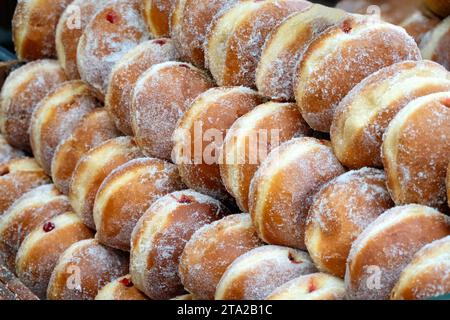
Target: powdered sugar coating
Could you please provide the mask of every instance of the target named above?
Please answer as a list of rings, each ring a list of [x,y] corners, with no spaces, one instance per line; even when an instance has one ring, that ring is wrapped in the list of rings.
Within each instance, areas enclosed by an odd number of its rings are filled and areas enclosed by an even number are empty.
[[[0,166],[4,164],[5,164],[11,160],[23,157],[26,155],[21,151],[17,149],[16,149],[8,144],[4,136],[0,134]]]
[[[155,37],[168,37],[170,34],[170,22],[174,8],[177,0],[142,0],[142,13],[150,31]]]
[[[448,49],[450,42],[450,17],[448,17],[441,22],[432,30],[422,38],[420,45],[424,59],[429,59],[437,62],[441,64],[449,70],[450,70],[450,54]]]
[[[137,0],[118,0],[117,2],[105,7],[96,14],[86,27],[79,41],[77,56],[77,60],[78,68],[81,78],[105,95],[107,89],[110,73],[115,63],[119,61],[130,50],[150,37],[140,12],[140,2]]]

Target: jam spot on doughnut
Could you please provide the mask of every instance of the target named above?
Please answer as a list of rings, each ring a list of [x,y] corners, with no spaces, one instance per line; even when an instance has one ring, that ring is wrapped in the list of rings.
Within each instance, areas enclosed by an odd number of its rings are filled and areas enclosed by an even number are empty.
[[[131,279],[127,278],[123,278],[125,279],[121,279],[120,282],[123,285],[128,288],[133,287],[134,285]]]
[[[154,43],[161,46],[165,45],[167,42],[166,40],[162,39],[157,39],[159,40],[155,40]]]
[[[312,280],[311,280],[308,285],[308,293],[312,293],[317,290],[317,287],[314,281]]]
[[[347,34],[351,32],[352,30],[351,22],[349,21],[344,21],[342,25],[342,28],[343,32],[347,33]]]
[[[118,22],[119,18],[119,16],[113,11],[111,11],[107,13],[106,18],[106,19],[109,23],[114,24]]]
[[[188,64],[182,63],[178,65],[181,67],[184,68],[190,68]]]
[[[191,204],[193,201],[193,199],[187,196],[183,195],[177,200],[179,202],[177,203],[184,204]]]
[[[291,262],[295,264],[299,264],[303,263],[303,261],[299,259],[299,258],[294,255],[294,253],[290,252],[288,254],[288,258]]]
[[[44,224],[43,228],[44,232],[48,233],[54,230],[56,226],[55,225],[55,224],[51,222],[48,222]]]

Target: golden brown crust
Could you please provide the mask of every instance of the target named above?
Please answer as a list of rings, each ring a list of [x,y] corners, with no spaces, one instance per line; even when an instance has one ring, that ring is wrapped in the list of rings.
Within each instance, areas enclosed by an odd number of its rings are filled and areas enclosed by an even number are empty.
[[[69,192],[69,185],[74,171],[79,160],[90,150],[98,146],[108,140],[120,136],[120,132],[116,128],[113,122],[105,109],[96,109],[91,112],[82,119],[78,125],[73,131],[70,137],[60,143],[56,149],[53,159],[51,169],[53,181],[57,187],[62,193],[67,195]]]
[[[424,59],[432,60],[438,62],[449,70],[450,68],[450,50],[448,50],[450,43],[450,17],[448,17],[438,24],[434,29],[424,36],[420,45]]]
[[[243,254],[253,249],[262,245],[262,243],[257,236],[249,215],[247,214],[230,215],[199,230],[195,233],[187,244],[181,257],[179,271],[182,282],[186,289],[200,299],[214,299],[214,295],[218,284],[227,267],[236,259]]]
[[[119,137],[107,141],[86,153],[80,160],[77,165],[73,174],[69,190],[69,198],[75,213],[78,214],[85,224],[90,228],[95,229],[93,214],[94,201],[98,190],[104,180],[113,170],[131,160],[142,157],[142,153],[138,148],[133,139],[128,137]]]
[[[413,37],[417,44],[420,44],[422,40],[425,35],[439,24],[441,20],[432,14],[427,14],[419,10],[416,12],[399,25],[404,28],[407,32],[407,33]]]
[[[450,4],[445,0],[425,0],[425,3],[429,9],[433,11],[436,14],[444,18],[450,15]]]
[[[74,244],[65,251],[60,258],[51,276],[47,293],[48,300],[93,300],[97,295],[99,290],[112,281],[127,274],[129,260],[124,253],[101,245],[95,240],[84,240]]]
[[[20,60],[34,60],[46,58],[52,58],[56,57],[55,42],[55,36],[57,24],[62,13],[72,0],[34,0],[30,1],[24,0],[19,0],[15,10],[12,24],[13,32],[13,37],[15,45],[15,50]]]
[[[323,132],[329,132],[335,109],[339,103],[348,93],[357,84],[372,73],[397,62],[408,60],[421,60],[421,55],[416,43],[402,28],[378,21],[374,18],[362,17],[352,17],[325,31],[312,42],[298,67],[295,78],[294,89],[296,100],[304,118],[313,129]]]
[[[142,13],[146,22],[150,32],[157,38],[162,37],[168,37],[170,34],[170,18],[173,12],[175,4],[178,0],[142,0]]]
[[[96,195],[93,211],[96,228],[97,232],[96,237],[99,242],[108,246],[125,251],[130,251],[130,242],[132,231],[139,219],[146,211],[153,202],[164,195],[183,188],[183,184],[179,176],[178,171],[176,166],[162,160],[150,158],[143,158],[132,160],[117,168],[105,178]]]
[[[116,63],[112,70],[105,100],[105,106],[113,119],[118,129],[126,135],[132,135],[131,120],[131,107],[133,94],[133,90],[139,77],[148,69],[155,64],[178,59],[178,54],[171,39],[163,39],[151,40],[143,43],[132,49],[123,57],[122,61]]]
[[[95,298],[95,300],[116,301],[129,301],[148,300],[149,298],[139,291],[133,283],[130,275],[127,275],[111,282],[103,287]]]
[[[203,71],[187,63],[175,62],[167,62],[153,66],[140,77],[135,87],[132,105],[132,128],[137,142],[147,156],[168,160],[170,161],[173,146],[172,137],[174,131],[179,120],[186,111],[197,96],[214,86],[208,75]]]
[[[45,97],[47,93],[66,80],[64,72],[56,60],[39,60],[27,64],[17,69],[9,75],[2,88],[0,100],[0,125],[2,133],[10,145],[25,151],[31,152],[29,132],[31,115],[39,101]]]

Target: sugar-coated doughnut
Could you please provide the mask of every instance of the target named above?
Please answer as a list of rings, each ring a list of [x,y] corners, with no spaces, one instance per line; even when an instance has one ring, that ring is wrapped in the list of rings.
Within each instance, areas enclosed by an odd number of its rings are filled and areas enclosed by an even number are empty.
[[[1,61],[0,64],[0,91],[6,79],[10,73],[16,69],[24,64],[24,62],[19,61],[15,60],[12,60],[8,61]]]
[[[96,13],[105,6],[116,0],[73,0],[66,8],[62,14],[57,25],[55,37],[56,49],[56,54],[61,65],[69,79],[79,79],[80,77],[77,65],[77,50],[79,41],[87,25]]]
[[[425,3],[430,10],[442,17],[446,17],[450,15],[450,4],[445,0],[425,0]]]
[[[173,298],[183,293],[184,289],[178,273],[179,261],[186,244],[197,230],[221,218],[230,212],[219,201],[191,190],[186,190],[173,193],[161,198],[154,203],[139,221],[133,232],[131,243],[132,247],[131,254],[130,270],[133,281],[137,287],[152,299],[157,300]]]
[[[174,41],[182,59],[190,62],[198,67],[203,68],[205,63],[204,49],[204,45],[208,31],[215,17],[233,6],[239,0],[182,0],[176,1],[171,20],[171,36]]]
[[[404,28],[407,32],[407,33],[413,37],[417,44],[420,44],[423,38],[426,34],[437,26],[441,20],[434,15],[425,13],[419,10],[417,11],[401,23],[400,26]]]
[[[324,186],[315,197],[308,214],[305,235],[306,247],[318,269],[322,271],[340,278],[344,278],[347,258],[352,244],[363,230],[380,215],[394,206],[386,186],[386,178],[383,171],[370,168],[364,168],[357,171],[352,171],[334,179]]]
[[[240,256],[253,249],[262,245],[261,241],[257,236],[256,231],[248,214],[239,214],[229,216],[202,228],[195,233],[187,244],[181,257],[179,271],[182,282],[186,289],[200,299],[214,299],[216,288],[221,278],[230,264]]]
[[[21,281],[34,293],[41,299],[45,299],[48,285],[52,272],[61,254],[69,247],[73,244],[79,241],[92,238],[93,234],[74,213],[65,213],[52,218],[40,225],[29,234],[24,240],[18,251],[16,258],[16,273]]]
[[[148,298],[135,287],[131,279],[131,275],[127,275],[118,279],[117,279],[106,285],[100,290],[94,300],[117,301],[127,301],[148,300]]]
[[[269,102],[259,106],[237,120],[230,129],[227,134],[219,157],[220,161],[220,170],[223,183],[230,194],[234,196],[238,205],[244,212],[248,212],[248,196],[251,179],[261,163],[265,159],[272,149],[296,136],[306,135],[310,133],[310,129],[302,118],[295,104]]]
[[[54,88],[66,80],[66,77],[63,70],[55,60],[39,60],[27,64],[17,69],[10,74],[3,85],[0,97],[0,128],[2,133],[10,145],[25,151],[31,151],[29,135],[29,129],[31,116],[37,104]]]
[[[135,86],[132,107],[132,128],[136,141],[146,155],[167,160],[171,160],[171,154],[173,146],[172,137],[174,131],[179,120],[187,110],[198,95],[213,87],[213,83],[205,72],[189,64],[178,62],[166,62],[154,66],[144,73],[139,79]]]
[[[83,156],[78,163],[73,174],[69,189],[69,198],[75,213],[78,214],[85,224],[90,228],[95,229],[95,225],[93,215],[93,210],[96,194],[101,185],[104,180],[113,170],[131,160],[142,157],[142,154],[132,138],[126,137],[120,137],[106,141],[97,147],[92,149]]]
[[[124,253],[101,245],[95,240],[83,240],[72,245],[63,253],[52,273],[47,291],[47,298],[50,300],[93,300],[97,295],[99,290],[112,281],[128,274],[128,266],[129,260]]]
[[[344,282],[340,279],[324,273],[315,273],[313,274],[301,276],[283,285],[274,291],[267,299],[270,300],[344,300],[346,295]]]
[[[104,94],[105,94],[108,84],[110,73],[115,63],[123,58],[126,53],[135,46],[149,38],[149,33],[140,12],[140,0],[118,0],[98,11],[85,28],[83,34],[80,39],[77,50],[77,62],[78,70],[82,79]]]
[[[113,119],[118,129],[127,135],[132,135],[131,120],[131,106],[134,86],[141,75],[143,73],[153,65],[173,60],[177,60],[178,54],[172,40],[164,38],[163,39],[151,40],[144,42],[132,49],[119,61],[114,66],[112,70],[105,100],[105,106]]]
[[[314,196],[324,184],[345,172],[345,170],[334,155],[328,142],[305,137],[293,139],[276,148],[261,165],[251,182],[249,197],[249,206],[252,219],[259,236],[267,243],[286,246],[301,249],[306,249],[305,242],[305,231],[307,215]]]
[[[1,166],[14,159],[16,159],[24,157],[25,155],[23,152],[9,145],[3,135],[0,134],[0,166]]]
[[[174,9],[175,4],[178,0],[142,0],[142,13],[148,26],[150,32],[156,37],[168,37],[170,34],[170,19]]]
[[[391,299],[396,300],[422,300],[445,295],[450,292],[450,236],[439,240],[435,241],[421,249],[414,257],[412,261],[403,271],[397,284],[393,290],[391,295]]]
[[[366,166],[377,167],[382,167],[381,148],[385,131],[389,124],[398,112],[414,99],[426,95],[437,92],[450,91],[450,74],[445,68],[431,61],[404,61],[382,69],[366,78],[354,88],[350,92],[340,103],[336,109],[331,128],[331,140],[336,155],[343,164],[350,168],[361,168]]]
[[[301,11],[311,6],[311,2],[300,0],[267,0],[265,1],[254,0],[240,2],[230,9],[225,12],[213,22],[207,39],[206,50],[206,55],[207,65],[219,86],[236,85],[241,85],[249,87],[255,87],[255,76],[257,65],[261,56],[262,48],[270,32],[289,15],[295,12]]]
[[[2,300],[23,301],[28,301],[39,300],[39,298],[30,291],[11,271],[7,269],[4,265],[0,264],[0,282],[1,280],[0,289],[0,297]]]
[[[450,17],[448,17],[440,23],[431,31],[423,37],[421,44],[421,49],[423,58],[435,61],[447,68],[450,71],[450,50],[448,50],[450,41]]]
[[[51,164],[56,149],[60,142],[67,138],[85,115],[101,104],[96,97],[97,93],[89,85],[82,81],[76,80],[63,83],[47,94],[47,96],[39,102],[34,111],[31,118],[30,129],[30,141],[34,156],[36,160],[48,175],[51,175]]]
[[[178,124],[173,137],[174,143],[173,160],[178,166],[182,179],[188,187],[226,202],[232,202],[231,197],[223,185],[220,173],[220,164],[219,154],[228,129],[232,126],[237,119],[246,114],[258,105],[264,102],[262,97],[256,92],[246,87],[221,87],[211,89],[197,97]]]
[[[378,20],[374,18],[354,16],[344,20],[340,23],[328,29],[313,40],[303,56],[303,60],[299,63],[294,82],[294,92],[296,100],[304,118],[313,129],[323,132],[329,132],[335,109],[339,103],[355,85],[371,74],[385,67],[404,60],[421,60],[421,55],[417,45],[404,29]]]
[[[287,18],[270,34],[264,46],[256,73],[256,85],[260,93],[275,100],[290,101],[294,101],[293,80],[297,65],[312,40],[318,35],[329,27],[344,19],[348,15],[343,11],[338,9],[330,8],[317,4],[313,4],[312,6]]]
[[[132,160],[117,168],[107,176],[98,190],[95,200],[93,211],[94,220],[97,232],[96,237],[102,244],[118,249],[126,251],[130,251],[130,241],[132,232],[137,222],[155,200],[167,194],[177,190],[183,189],[183,184],[179,176],[178,171],[176,166],[163,160],[151,158],[139,158],[141,159]]]
[[[250,251],[241,256],[230,265],[222,277],[217,287],[215,295],[215,300],[263,300],[278,287],[293,279],[316,271],[315,267],[307,253],[291,248],[270,245],[257,248]]]
[[[35,160],[31,158],[21,158],[19,159],[14,159],[0,166],[0,190],[3,190],[0,193],[0,216],[4,214],[4,213],[16,200],[29,191],[39,186],[49,183],[50,179],[39,166]]]
[[[415,253],[425,245],[434,241],[450,235],[450,218],[431,208],[418,205],[409,205],[391,209],[384,213],[365,229],[353,244],[348,259],[345,279],[348,298],[354,299],[362,299],[379,300],[388,299],[391,292],[398,280],[402,271],[411,261]]]
[[[55,42],[55,38],[56,28],[60,17],[66,7],[70,4],[72,0],[18,0],[12,23],[12,31],[16,54],[20,60],[35,60],[45,58],[52,58],[56,57]]]
[[[79,160],[90,150],[98,146],[108,140],[120,136],[120,132],[116,128],[107,111],[103,109],[97,108],[84,117],[75,128],[70,136],[59,144],[55,151],[51,166],[52,178],[56,186],[62,193],[67,195],[69,192],[69,185],[74,171]]]
[[[17,200],[14,203],[0,218],[0,260],[11,270],[15,270],[15,258],[20,245],[28,234],[37,227],[53,217],[71,210],[70,202],[66,196],[61,195],[54,185],[49,184],[35,188],[25,194]]]
[[[387,178],[388,188],[395,203],[399,205],[413,203],[426,205],[444,210],[448,210],[446,198],[446,177],[448,164],[450,157],[450,108],[450,92],[433,94],[414,100],[398,113],[391,123],[386,131],[382,148],[382,156]]]

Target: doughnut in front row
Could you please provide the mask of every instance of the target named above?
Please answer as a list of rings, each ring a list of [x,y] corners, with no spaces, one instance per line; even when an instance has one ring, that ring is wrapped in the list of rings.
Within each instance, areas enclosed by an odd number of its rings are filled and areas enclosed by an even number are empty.
[[[178,166],[182,179],[188,187],[221,200],[227,203],[234,202],[222,182],[219,164],[221,160],[219,156],[227,131],[239,118],[252,110],[257,106],[264,102],[263,98],[255,91],[245,87],[221,87],[211,89],[198,96],[178,124],[173,137],[174,144],[173,155],[173,160]]]
[[[176,166],[163,160],[151,158],[139,158],[128,162],[123,165],[118,167],[107,176],[99,188],[96,195],[93,211],[94,220],[97,232],[96,237],[102,244],[125,251],[130,251],[130,241],[133,230],[138,221],[150,206],[154,202],[159,198],[169,193],[183,189],[184,186],[179,176],[178,171]]]
[[[370,168],[364,168],[357,171],[352,171],[338,177],[326,184],[315,197],[308,214],[305,233],[305,240],[308,251],[319,270],[340,278],[344,278],[347,258],[352,244],[363,230],[383,213],[394,206],[386,186],[386,178],[383,171]]]
[[[366,77],[379,70],[395,63],[407,60],[421,60],[420,50],[414,40],[408,35],[404,29],[378,20],[370,17],[353,16],[328,29],[313,40],[303,56],[295,75],[294,88],[295,98],[303,116],[308,124],[315,130],[329,133],[336,107],[349,91]]]
[[[344,282],[340,279],[324,273],[315,273],[307,275],[301,276],[279,287],[268,296],[267,300],[345,300],[346,295]]]
[[[144,294],[139,291],[133,283],[130,275],[127,275],[117,279],[106,285],[100,290],[94,300],[115,301],[130,301],[149,300]]]
[[[131,160],[142,157],[142,154],[132,138],[128,137],[119,137],[107,141],[86,153],[78,163],[72,177],[69,190],[69,198],[74,211],[83,221],[88,227],[95,230],[95,224],[93,216],[93,210],[96,195],[103,181],[113,170]]]
[[[311,130],[305,122],[295,104],[285,103],[269,102],[258,106],[248,113],[237,120],[228,131],[219,156],[222,181],[227,190],[235,199],[240,209],[244,212],[248,212],[249,207],[248,203],[250,184],[252,179],[260,164],[267,157],[271,150],[292,138],[309,134]]]
[[[52,272],[61,254],[69,247],[73,244],[79,241],[93,238],[93,232],[82,223],[78,216],[73,213],[69,212],[54,217],[41,224],[28,235],[22,243],[17,253],[16,260],[16,273],[19,279],[34,293],[41,299],[45,299],[48,285]]]
[[[284,247],[268,245],[251,250],[238,258],[229,266],[218,284],[215,295],[215,300],[263,300],[277,288],[289,281],[300,276],[312,273],[317,270],[307,253],[299,250]]]
[[[181,255],[187,243],[196,231],[230,213],[220,202],[212,198],[190,190],[185,190],[169,194],[153,203],[140,220],[133,232],[131,243],[131,257],[130,270],[133,281],[137,287],[153,300],[171,299],[183,293],[184,289],[178,271]]]
[[[129,258],[122,252],[103,246],[93,239],[88,239],[75,243],[66,250],[59,259],[57,264],[52,273],[47,291],[47,296],[48,300],[94,300],[100,289],[112,281],[128,274]]]
[[[307,216],[315,195],[324,184],[345,172],[345,170],[334,155],[328,141],[324,141],[313,138],[304,137],[293,139],[283,144],[272,152],[259,168],[252,180],[249,195],[249,206],[252,219],[259,236],[267,243],[301,249],[306,249],[305,242],[305,232]]]
[[[337,107],[331,128],[331,139],[336,155],[345,166],[352,168],[361,168],[366,166],[375,167],[382,167],[381,148],[384,134],[388,126],[398,112],[414,99],[433,93],[450,91],[450,73],[443,67],[431,61],[404,61],[385,68],[369,76],[354,88],[350,92],[340,103]]]
[[[236,259],[247,252],[263,245],[257,235],[249,214],[239,214],[226,217],[200,229],[195,233],[186,245],[180,260],[179,273],[182,282],[187,291],[193,294],[199,299],[213,300],[214,298],[217,286],[226,270]]]
[[[29,132],[31,116],[36,106],[49,92],[62,83],[67,80],[65,73],[56,60],[39,60],[28,63],[9,74],[2,88],[0,96],[0,126],[1,132],[9,144],[14,147],[27,152],[31,152],[30,139]]]
[[[396,300],[423,300],[446,295],[450,292],[450,237],[446,237],[423,247],[414,257],[412,261],[403,271],[397,284],[393,290],[391,295],[391,299]]]
[[[421,44],[420,43],[423,58],[435,61],[450,70],[450,50],[448,49],[450,40],[450,17],[448,17],[441,22],[431,31],[423,37]]]
[[[119,137],[121,135],[115,126],[107,111],[102,108],[96,108],[84,117],[78,124],[69,137],[61,142],[56,149],[53,158],[51,168],[52,178],[57,188],[64,194],[68,195],[69,191],[69,186],[78,161],[90,150],[111,139]]]
[[[388,300],[392,290],[398,281],[402,272],[412,260],[415,254],[424,246],[434,241],[450,235],[450,218],[432,208],[419,205],[409,205],[391,209],[384,213],[368,226],[352,245],[348,259],[345,279],[347,294],[350,299],[375,300]]]
[[[387,177],[387,185],[394,202],[398,205],[414,203],[421,204],[447,211],[447,199],[446,178],[448,165],[450,157],[450,118],[450,92],[433,94],[419,98],[411,102],[399,112],[390,124],[386,131],[382,148],[382,157]]]

